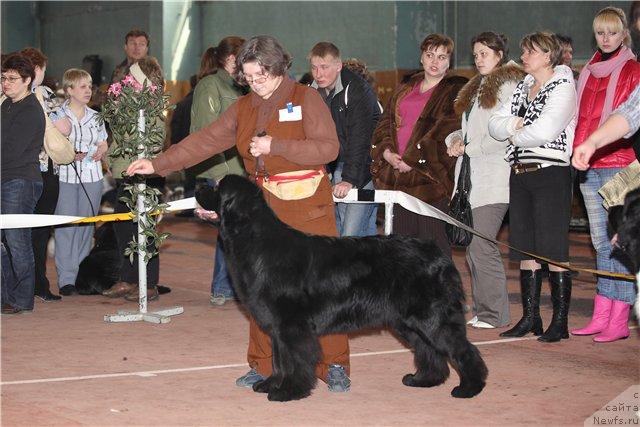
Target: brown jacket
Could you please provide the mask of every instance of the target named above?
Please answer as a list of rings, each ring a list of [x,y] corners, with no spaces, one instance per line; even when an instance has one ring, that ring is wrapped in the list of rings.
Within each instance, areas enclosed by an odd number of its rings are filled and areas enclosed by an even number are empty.
[[[390,100],[372,138],[372,165],[371,169],[376,189],[403,191],[426,202],[431,203],[450,197],[453,192],[455,157],[450,157],[446,152],[445,138],[459,127],[461,116],[454,111],[453,105],[459,91],[468,81],[465,77],[450,75],[445,76],[435,89],[417,121],[402,157],[404,162],[414,169],[406,173],[399,173],[382,157],[386,148],[393,152],[398,153],[397,136],[400,121],[399,104],[403,97],[424,79],[424,72],[413,76],[409,82],[398,89]]]
[[[338,156],[339,143],[330,111],[316,90],[296,83],[286,77],[269,99],[265,100],[254,93],[242,97],[222,114],[217,121],[184,139],[180,144],[174,145],[152,161],[156,173],[164,176],[170,172],[192,166],[213,155],[236,146],[249,175],[255,175],[256,159],[248,153],[248,146],[251,138],[264,129],[272,138],[270,155],[263,155],[266,169],[269,174],[308,169],[321,168]],[[265,190],[264,197],[280,219],[298,230],[310,233],[336,236],[334,208],[330,184],[326,175],[316,193],[307,199],[288,201],[278,199]],[[287,102],[302,106],[302,121],[279,122],[279,110],[286,109]]]

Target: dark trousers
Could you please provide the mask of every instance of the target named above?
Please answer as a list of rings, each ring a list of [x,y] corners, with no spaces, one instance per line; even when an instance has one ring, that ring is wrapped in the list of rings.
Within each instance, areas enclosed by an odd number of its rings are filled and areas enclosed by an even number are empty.
[[[403,235],[432,240],[441,250],[446,256],[451,257],[451,246],[448,240],[445,229],[445,222],[433,217],[425,216],[417,214],[405,209],[398,204],[394,205],[393,228],[393,234]],[[429,204],[445,213],[449,213],[448,203],[449,199],[444,199]]]
[[[129,257],[124,255],[124,250],[128,247],[129,243],[138,233],[138,224],[132,221],[114,222],[114,228],[116,236],[119,253],[122,253],[122,264],[120,281],[138,284],[138,255],[134,256],[133,263],[130,262]],[[147,265],[147,286],[157,286],[159,279],[159,254],[150,259]],[[120,201],[120,197],[125,195],[130,197],[129,193],[124,191],[124,187],[129,183],[128,180],[116,179],[117,196],[116,197],[115,213],[120,213],[131,212],[126,204]],[[161,192],[164,188],[164,178],[152,178],[147,180],[147,186],[159,189]]]
[[[50,289],[50,283],[46,276],[47,249],[47,245],[51,235],[52,227],[40,227],[33,228],[31,233],[33,248],[35,267],[35,282],[34,295],[46,295]],[[51,215],[55,213],[56,206],[59,192],[59,177],[53,174],[53,166],[50,161],[48,172],[42,172],[43,190],[42,194],[35,207],[35,214],[46,214]]]

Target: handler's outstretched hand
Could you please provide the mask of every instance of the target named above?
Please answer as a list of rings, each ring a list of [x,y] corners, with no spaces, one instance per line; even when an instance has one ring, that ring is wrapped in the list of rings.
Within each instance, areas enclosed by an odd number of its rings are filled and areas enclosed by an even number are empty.
[[[210,221],[214,221],[218,219],[218,214],[214,211],[210,211],[200,207],[199,207],[194,210],[195,215],[204,220]]]
[[[146,175],[153,174],[155,170],[150,160],[146,159],[140,159],[131,163],[128,167],[126,171],[126,175],[132,176],[136,174]]]

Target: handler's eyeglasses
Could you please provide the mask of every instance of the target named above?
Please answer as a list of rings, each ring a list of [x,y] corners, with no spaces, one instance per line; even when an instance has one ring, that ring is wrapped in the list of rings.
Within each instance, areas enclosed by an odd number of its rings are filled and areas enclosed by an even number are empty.
[[[250,85],[262,84],[262,83],[266,82],[269,76],[268,73],[267,75],[259,76],[255,78],[252,79],[245,77],[245,81]]]

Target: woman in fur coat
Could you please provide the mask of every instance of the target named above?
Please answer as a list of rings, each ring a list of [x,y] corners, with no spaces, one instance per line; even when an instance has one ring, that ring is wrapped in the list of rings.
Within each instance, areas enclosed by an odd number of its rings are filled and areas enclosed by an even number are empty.
[[[508,141],[498,141],[489,134],[488,127],[489,117],[503,105],[508,103],[517,83],[525,77],[524,71],[514,62],[508,62],[508,44],[506,38],[493,32],[484,32],[471,39],[474,61],[479,74],[470,80],[461,90],[455,103],[456,114],[462,114],[462,127],[449,135],[445,142],[448,147],[448,155],[460,158],[466,152],[470,159],[471,171],[471,188],[470,199],[474,228],[487,236],[496,237],[508,208],[510,167],[504,158]],[[509,304],[504,267],[500,252],[495,244],[486,240],[474,237],[467,249],[466,258],[471,271],[473,306],[473,318],[467,323],[476,328],[492,328],[508,326],[510,319]]]
[[[447,213],[449,200],[453,190],[455,160],[446,154],[445,138],[459,126],[461,116],[454,111],[453,104],[458,92],[468,80],[464,77],[448,75],[454,43],[447,35],[431,34],[421,42],[421,61],[424,71],[413,76],[408,83],[400,86],[391,99],[373,134],[371,156],[373,161],[371,171],[376,189],[403,191]],[[445,232],[444,222],[437,219],[416,214],[396,205],[394,209],[393,228],[394,233],[419,237],[425,239],[433,239],[445,254],[451,256],[451,248]]]

